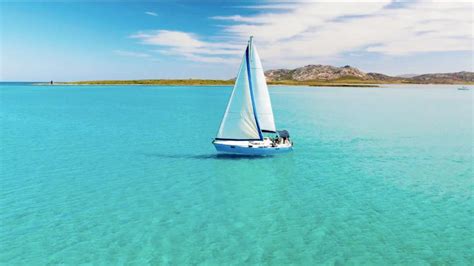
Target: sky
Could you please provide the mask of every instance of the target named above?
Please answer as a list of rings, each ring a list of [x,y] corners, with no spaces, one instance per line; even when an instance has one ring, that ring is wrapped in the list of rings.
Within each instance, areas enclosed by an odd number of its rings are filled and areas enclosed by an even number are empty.
[[[448,1],[444,2],[416,1],[210,1],[115,1],[111,0],[93,1],[8,1],[0,0],[0,81],[42,81],[47,80],[64,81],[114,79],[203,78],[210,79],[229,79],[235,76],[249,36],[253,36],[265,69],[294,68],[310,64],[350,65],[367,72],[377,72],[392,75],[467,71],[473,71],[474,32],[473,25],[474,5],[472,1]]]

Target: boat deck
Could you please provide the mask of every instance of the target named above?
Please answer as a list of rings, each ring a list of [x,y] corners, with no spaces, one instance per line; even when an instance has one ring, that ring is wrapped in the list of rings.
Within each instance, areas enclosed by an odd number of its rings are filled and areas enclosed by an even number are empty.
[[[281,153],[288,152],[292,150],[292,144],[289,140],[285,142],[276,143],[272,142],[270,138],[266,138],[262,141],[244,141],[222,140],[215,140],[213,143],[217,151],[219,152],[235,154],[256,155],[268,155]]]

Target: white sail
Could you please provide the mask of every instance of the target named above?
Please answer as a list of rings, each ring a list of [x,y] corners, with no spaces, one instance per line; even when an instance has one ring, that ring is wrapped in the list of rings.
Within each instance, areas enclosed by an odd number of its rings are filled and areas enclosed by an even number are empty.
[[[263,68],[256,48],[250,40],[250,63],[251,75],[253,89],[258,121],[261,130],[264,131],[276,132],[276,130],[272,108],[270,98],[266,81],[264,74]]]
[[[254,140],[261,139],[261,133],[258,127],[254,111],[255,106],[252,101],[252,94],[248,77],[247,53],[249,48],[247,48],[247,52],[244,55],[236,81],[229,101],[217,135],[217,139],[242,140]]]

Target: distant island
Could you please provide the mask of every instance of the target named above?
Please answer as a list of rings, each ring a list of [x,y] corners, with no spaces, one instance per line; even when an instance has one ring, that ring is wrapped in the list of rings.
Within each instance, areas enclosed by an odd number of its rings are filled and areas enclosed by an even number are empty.
[[[308,65],[294,69],[283,69],[269,70],[265,72],[266,77],[268,82],[325,82],[334,83],[345,82],[358,84],[362,83],[373,84],[401,84],[405,83],[412,84],[474,84],[474,72],[438,73],[433,74],[413,75],[413,74],[397,76],[396,77],[378,73],[366,73],[356,68],[347,65],[342,67],[336,67],[328,65]]]
[[[347,65],[342,67],[336,67],[328,65],[309,65],[293,69],[281,69],[269,70],[265,72],[266,79],[269,85],[296,85],[319,86],[339,86],[377,87],[377,84],[474,84],[474,72],[439,73],[418,75],[412,74],[396,76],[391,76],[379,73],[366,73],[356,68]],[[235,79],[225,80],[191,79],[146,79],[144,80],[101,80],[85,81],[63,82],[56,82],[56,84],[71,85],[178,85],[232,85]]]
[[[85,81],[63,82],[55,82],[55,84],[66,85],[175,85],[179,86],[186,85],[230,85],[234,84],[234,80],[222,80],[200,79],[144,79],[142,80],[97,80]]]

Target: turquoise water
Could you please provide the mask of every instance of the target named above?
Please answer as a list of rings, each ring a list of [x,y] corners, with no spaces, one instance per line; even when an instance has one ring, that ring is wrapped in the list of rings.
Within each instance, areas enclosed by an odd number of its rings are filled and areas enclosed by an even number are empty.
[[[271,87],[271,94],[278,128],[289,130],[295,143],[294,153],[266,158],[233,158],[216,156],[211,141],[216,133],[231,87],[71,86],[0,86],[1,151],[0,223],[0,264],[74,264],[83,263],[106,264],[311,264],[472,264],[474,259],[473,91],[458,91],[455,86],[386,86],[378,88]]]

